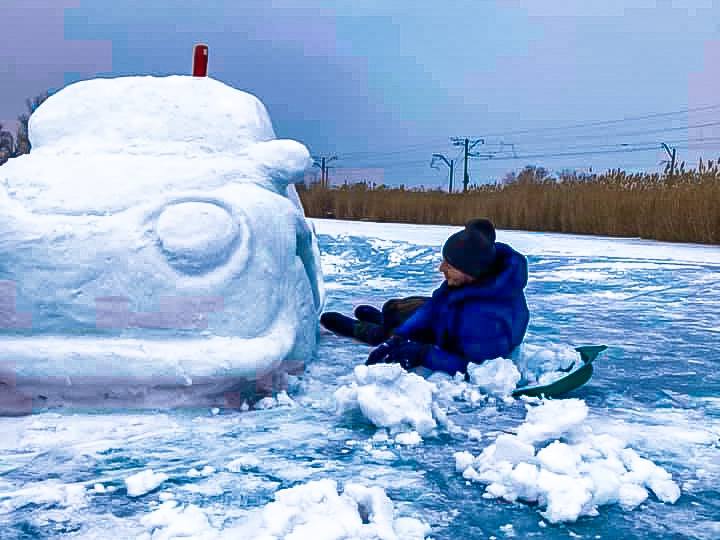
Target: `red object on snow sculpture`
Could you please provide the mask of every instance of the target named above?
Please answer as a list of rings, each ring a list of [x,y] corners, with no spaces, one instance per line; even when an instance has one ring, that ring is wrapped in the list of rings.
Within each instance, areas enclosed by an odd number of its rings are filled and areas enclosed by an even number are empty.
[[[208,46],[205,44],[196,44],[193,49],[193,60],[192,75],[196,77],[207,77],[208,57]]]

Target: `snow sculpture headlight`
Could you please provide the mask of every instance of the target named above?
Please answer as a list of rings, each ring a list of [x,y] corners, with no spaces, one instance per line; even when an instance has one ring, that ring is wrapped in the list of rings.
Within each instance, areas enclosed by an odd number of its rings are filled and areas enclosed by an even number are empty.
[[[187,287],[191,290],[222,286],[245,271],[250,257],[252,237],[246,212],[230,202],[217,198],[190,194],[167,201],[145,217],[145,231],[154,246],[156,264],[164,265],[178,287]]]
[[[234,251],[233,246],[238,240],[239,227],[230,212],[223,207],[211,202],[182,202],[166,206],[161,212],[156,221],[155,230],[160,246],[172,267],[185,274],[202,274],[226,263]]]

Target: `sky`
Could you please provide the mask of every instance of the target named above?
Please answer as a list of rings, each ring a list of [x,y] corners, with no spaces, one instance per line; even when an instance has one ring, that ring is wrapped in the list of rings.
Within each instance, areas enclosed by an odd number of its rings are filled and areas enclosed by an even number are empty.
[[[659,172],[668,156],[661,143],[677,149],[678,160],[694,166],[699,156],[717,160],[720,151],[720,0],[545,0],[479,0],[458,2],[249,0],[220,2],[208,0],[0,0],[0,120],[7,126],[24,110],[26,98],[87,78],[147,74],[190,74],[193,43],[208,43],[210,76],[257,96],[266,105],[278,137],[300,140],[317,156],[336,157],[328,174],[332,182],[368,180],[384,183],[447,188],[449,168],[441,161],[430,167],[433,153],[455,160],[454,188],[463,185],[462,147],[453,145],[453,137],[478,141],[468,162],[470,184],[492,182],[529,164],[557,171],[601,172],[610,168]]]

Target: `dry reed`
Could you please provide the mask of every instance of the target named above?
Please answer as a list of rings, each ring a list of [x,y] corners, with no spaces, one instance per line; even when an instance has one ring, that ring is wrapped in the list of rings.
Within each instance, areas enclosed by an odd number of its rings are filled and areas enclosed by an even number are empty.
[[[308,217],[334,217],[340,219],[429,224],[461,225],[472,217],[487,217],[493,220],[498,228],[644,238],[666,241],[720,244],[720,165],[712,161],[695,169],[670,176],[644,173],[629,174],[618,169],[590,176],[564,175],[558,179],[543,178],[534,173],[538,170],[530,166],[517,176],[512,176],[509,183],[471,187],[467,193],[449,193],[438,190],[374,187],[366,183],[360,183],[328,188],[315,184],[300,186],[299,193]]]

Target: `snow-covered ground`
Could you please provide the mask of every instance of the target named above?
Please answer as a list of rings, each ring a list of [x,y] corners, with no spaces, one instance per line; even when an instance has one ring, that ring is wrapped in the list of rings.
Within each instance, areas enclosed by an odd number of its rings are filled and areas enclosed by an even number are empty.
[[[435,375],[426,380],[388,366],[356,369],[370,349],[322,331],[319,348],[302,376],[290,378],[288,387],[278,387],[276,397],[249,411],[183,409],[142,414],[135,412],[51,411],[26,418],[0,418],[0,526],[4,538],[307,538],[608,538],[720,538],[720,459],[720,354],[717,349],[720,332],[720,248],[617,239],[500,231],[499,238],[529,255],[531,277],[527,291],[532,317],[527,344],[558,352],[571,345],[607,344],[590,383],[565,400],[510,399],[506,394],[516,377],[509,364],[497,363],[474,372],[468,382]],[[454,228],[313,220],[318,231],[330,309],[349,312],[359,302],[379,304],[394,296],[428,293],[438,284],[439,246]]]

